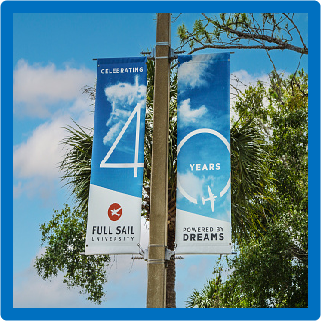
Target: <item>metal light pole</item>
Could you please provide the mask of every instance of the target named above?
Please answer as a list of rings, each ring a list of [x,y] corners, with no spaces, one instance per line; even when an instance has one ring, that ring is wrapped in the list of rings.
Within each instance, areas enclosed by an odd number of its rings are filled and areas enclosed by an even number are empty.
[[[148,253],[148,273],[147,296],[147,308],[166,308],[166,279],[165,256],[167,241],[167,225],[168,203],[168,143],[169,121],[169,98],[170,76],[170,31],[171,13],[158,13],[157,18],[155,68],[154,97],[154,113],[152,163],[151,180],[150,213],[150,233]]]

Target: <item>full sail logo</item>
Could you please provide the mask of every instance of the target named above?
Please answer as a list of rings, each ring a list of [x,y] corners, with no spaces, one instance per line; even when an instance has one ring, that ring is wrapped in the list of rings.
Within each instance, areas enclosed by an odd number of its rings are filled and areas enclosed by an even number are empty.
[[[101,226],[98,225],[92,226],[92,234],[91,241],[94,242],[134,242],[135,238],[134,226],[132,225],[129,226],[125,225],[117,225],[117,227],[115,223],[110,223],[109,225]],[[116,203],[112,203],[109,207],[107,213],[110,220],[114,222],[118,221],[122,215],[122,208],[120,204]]]
[[[108,210],[108,217],[109,217],[111,221],[115,221],[119,220],[122,215],[122,210],[121,206],[117,203],[112,203],[114,204],[111,204]]]

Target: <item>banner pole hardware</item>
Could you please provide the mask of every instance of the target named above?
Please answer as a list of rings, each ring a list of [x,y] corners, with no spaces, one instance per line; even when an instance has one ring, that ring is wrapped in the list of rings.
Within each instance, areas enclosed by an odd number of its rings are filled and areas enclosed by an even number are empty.
[[[147,59],[149,60],[162,59],[168,59],[171,61],[175,59],[177,59],[179,54],[182,54],[186,51],[175,51],[174,49],[170,48],[169,56],[157,57],[156,56],[156,48],[153,48],[152,51],[144,52],[142,50],[141,54],[143,55],[147,55]],[[169,44],[166,42],[162,42],[160,43],[156,43],[156,45],[160,45],[164,46]]]
[[[173,59],[177,59],[177,55],[185,53],[187,51],[174,51],[172,48],[171,50],[171,56],[169,56]],[[154,55],[150,56],[152,53],[151,51],[145,52],[140,52],[140,54],[144,55],[148,55],[146,59],[153,60],[155,59],[154,52],[154,48],[153,50],[153,54]],[[99,60],[96,58],[91,59],[94,61],[95,61]],[[230,52],[230,54],[234,54],[236,52]],[[162,45],[169,44],[164,42]],[[160,58],[162,57],[158,57],[158,59]],[[167,55],[166,58],[168,58]]]
[[[156,46],[159,45],[165,45],[170,46],[170,43],[168,42],[156,42]]]

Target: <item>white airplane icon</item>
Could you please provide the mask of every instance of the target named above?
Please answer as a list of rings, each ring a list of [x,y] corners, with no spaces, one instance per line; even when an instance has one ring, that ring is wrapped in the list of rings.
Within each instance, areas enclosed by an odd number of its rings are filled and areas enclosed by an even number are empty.
[[[122,215],[118,213],[119,211],[120,209],[121,211],[121,206],[120,208],[112,210],[110,211],[112,212],[111,215],[114,216],[112,215],[120,216]]]
[[[211,203],[211,209],[213,213],[214,211],[214,202],[217,197],[218,196],[214,196],[214,195],[211,191],[210,186],[208,186],[208,188],[209,198],[205,199],[206,198],[202,197],[202,202],[204,206],[206,201],[210,201]]]

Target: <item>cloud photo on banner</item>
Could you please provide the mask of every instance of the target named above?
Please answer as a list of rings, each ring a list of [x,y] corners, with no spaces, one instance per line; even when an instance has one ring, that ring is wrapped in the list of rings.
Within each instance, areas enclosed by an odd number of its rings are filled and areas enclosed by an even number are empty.
[[[178,148],[177,175],[179,183],[177,208],[195,214],[216,218],[219,216],[226,221],[230,222],[230,215],[221,215],[228,212],[229,204],[224,210],[219,203],[223,204],[227,194],[222,192],[230,178],[230,154],[225,143],[229,146],[230,132],[229,77],[229,57],[217,54],[211,55],[183,56],[179,62],[178,73],[178,146],[182,146]],[[197,73],[197,82],[190,82],[186,76],[192,70]],[[210,207],[204,200],[210,197],[209,193],[213,193],[213,200]],[[226,176],[222,181],[220,176]],[[201,186],[195,182],[202,182]],[[195,107],[196,102],[200,107]],[[227,143],[221,142],[222,138]]]
[[[191,56],[190,61],[184,63],[179,69],[179,76],[181,80],[180,83],[183,89],[180,90],[185,90],[188,88],[193,88],[207,85],[206,77],[206,70],[210,63],[213,58],[211,55],[199,55]]]
[[[197,124],[201,122],[205,122],[207,112],[208,112],[207,108],[203,105],[198,108],[191,109],[191,105],[190,98],[185,99],[187,100],[182,101],[180,105],[178,107],[178,116],[180,120],[180,126],[185,126]]]
[[[113,143],[120,131],[123,126],[124,126],[130,115],[137,105],[140,104],[140,108],[145,108],[145,103],[146,91],[147,89],[145,85],[139,85],[138,80],[138,75],[135,78],[135,84],[126,83],[122,82],[116,85],[113,85],[106,87],[105,92],[107,99],[112,105],[112,110],[108,119],[106,125],[109,129],[106,135],[103,140],[104,145],[109,145]]]

